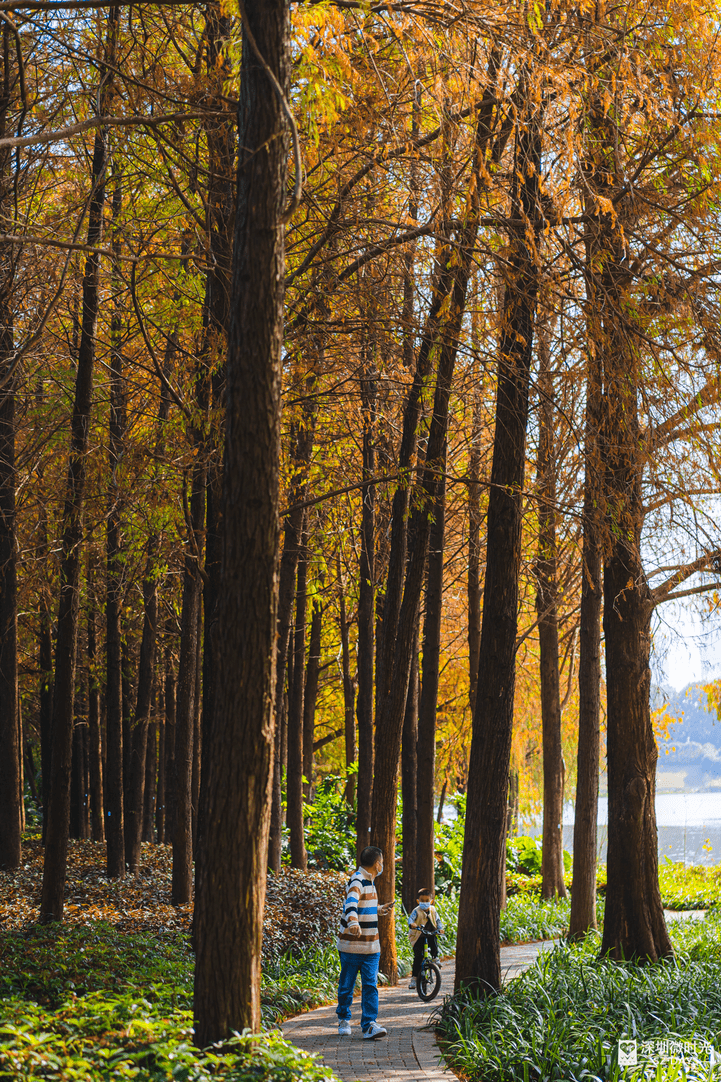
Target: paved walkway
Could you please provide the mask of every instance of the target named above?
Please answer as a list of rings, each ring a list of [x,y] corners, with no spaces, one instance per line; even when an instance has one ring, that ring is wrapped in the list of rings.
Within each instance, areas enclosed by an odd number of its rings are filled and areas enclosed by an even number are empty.
[[[443,994],[452,990],[454,974],[454,959],[441,962],[442,986],[440,996],[431,1004],[423,1004],[415,992],[408,989],[408,979],[403,979],[397,988],[379,988],[380,1007],[379,1020],[388,1030],[388,1037],[375,1040],[363,1040],[359,1026],[360,1006],[359,996],[354,1002],[353,1032],[350,1038],[338,1037],[335,1004],[297,1016],[283,1024],[283,1034],[291,1042],[304,1050],[318,1054],[343,1082],[449,1082],[454,1076],[442,1067],[432,1029],[425,1028],[431,1011],[442,1002]],[[514,976],[532,964],[540,950],[554,946],[552,942],[506,947],[501,948],[501,964],[506,979]]]

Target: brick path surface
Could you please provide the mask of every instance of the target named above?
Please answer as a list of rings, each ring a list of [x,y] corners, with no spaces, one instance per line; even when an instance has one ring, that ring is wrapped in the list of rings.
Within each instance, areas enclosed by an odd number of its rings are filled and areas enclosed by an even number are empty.
[[[291,1042],[306,1051],[318,1054],[343,1082],[449,1082],[455,1076],[442,1066],[432,1029],[426,1027],[432,1010],[442,1002],[443,995],[452,990],[454,974],[454,959],[441,962],[442,986],[438,998],[431,1004],[423,1004],[415,992],[408,989],[408,978],[403,979],[397,988],[379,988],[379,1022],[388,1029],[388,1037],[375,1040],[363,1040],[360,1028],[360,996],[353,1001],[352,1037],[339,1037],[337,1031],[338,1022],[334,1004],[309,1012],[287,1021],[283,1026],[283,1035]],[[553,942],[546,942],[501,948],[501,964],[506,979],[516,975],[533,963],[540,950],[552,948]]]

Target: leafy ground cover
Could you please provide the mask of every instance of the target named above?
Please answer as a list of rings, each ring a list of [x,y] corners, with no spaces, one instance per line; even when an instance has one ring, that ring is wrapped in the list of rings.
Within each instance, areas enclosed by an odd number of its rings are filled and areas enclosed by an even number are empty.
[[[703,866],[687,866],[680,862],[674,862],[664,859],[659,866],[659,882],[664,906],[669,909],[681,910],[707,909],[715,906],[721,906],[721,865]]]
[[[279,1033],[267,1033],[261,1038],[239,1037],[223,1048],[200,1054],[192,1046],[192,955],[184,934],[119,933],[107,922],[38,927],[6,933],[0,938],[0,1079],[148,1079],[176,1079],[204,1081],[211,1078],[261,1082],[289,1082],[293,1079],[330,1082],[333,1074],[281,1040]],[[291,1003],[287,976],[271,974],[265,987],[264,1018],[269,1023]]]
[[[327,1081],[333,1074],[271,1032],[258,1038],[240,1037],[226,1048],[199,1055],[192,1045],[193,956],[189,946],[192,906],[175,908],[170,903],[171,855],[168,847],[144,846],[140,877],[108,882],[104,874],[105,847],[89,842],[72,842],[70,849],[66,919],[62,926],[36,926],[42,875],[42,849],[38,838],[24,843],[24,867],[16,874],[0,873],[0,1079],[179,1079],[203,1081],[212,1078],[258,1082]],[[328,944],[334,930],[345,885],[337,873],[301,873],[286,869],[269,879],[264,944],[262,1007],[266,1028],[282,1017],[331,998],[337,982],[337,962]]]
[[[651,1078],[662,1082],[683,1076],[678,1061],[663,1062],[664,1049],[682,1048],[698,1050],[699,1060],[691,1058],[683,1069],[686,1080],[709,1077],[708,1046],[718,1045],[721,1026],[721,915],[717,910],[703,921],[676,921],[671,925],[677,959],[654,967],[598,961],[600,938],[593,934],[581,945],[561,944],[506,987],[500,996],[482,999],[468,993],[449,998],[439,1010],[438,1021],[447,1057],[457,1072],[470,1082],[500,1082],[512,1079],[616,1082],[621,1077]],[[636,1069],[619,1065],[618,1041],[625,1038],[636,1040],[642,1060]]]

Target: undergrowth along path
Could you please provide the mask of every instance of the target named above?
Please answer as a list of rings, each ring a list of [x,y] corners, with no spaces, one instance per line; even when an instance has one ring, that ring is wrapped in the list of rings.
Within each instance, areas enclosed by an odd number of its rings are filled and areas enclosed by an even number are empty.
[[[388,1037],[375,1040],[363,1040],[360,1028],[360,996],[355,997],[353,1007],[352,1036],[340,1037],[337,1031],[338,1021],[333,1004],[305,1013],[285,1022],[282,1027],[284,1037],[303,1050],[318,1054],[343,1082],[448,1082],[454,1075],[442,1065],[432,1029],[426,1028],[430,1013],[442,1000],[442,996],[452,991],[455,966],[454,958],[441,962],[442,986],[438,999],[431,1004],[423,1004],[415,992],[408,989],[408,978],[403,979],[396,988],[383,987],[379,989],[379,1023],[388,1029]],[[505,979],[509,979],[532,964],[541,950],[553,948],[554,940],[501,948],[501,964]]]

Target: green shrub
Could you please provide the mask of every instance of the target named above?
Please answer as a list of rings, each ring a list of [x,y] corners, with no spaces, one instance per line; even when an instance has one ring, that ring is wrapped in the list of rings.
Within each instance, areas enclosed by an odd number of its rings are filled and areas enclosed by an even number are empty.
[[[320,869],[345,870],[356,861],[356,813],[343,797],[346,781],[345,774],[337,776],[329,775],[323,778],[314,791],[312,803],[305,806],[305,839],[309,863],[312,868]]]

